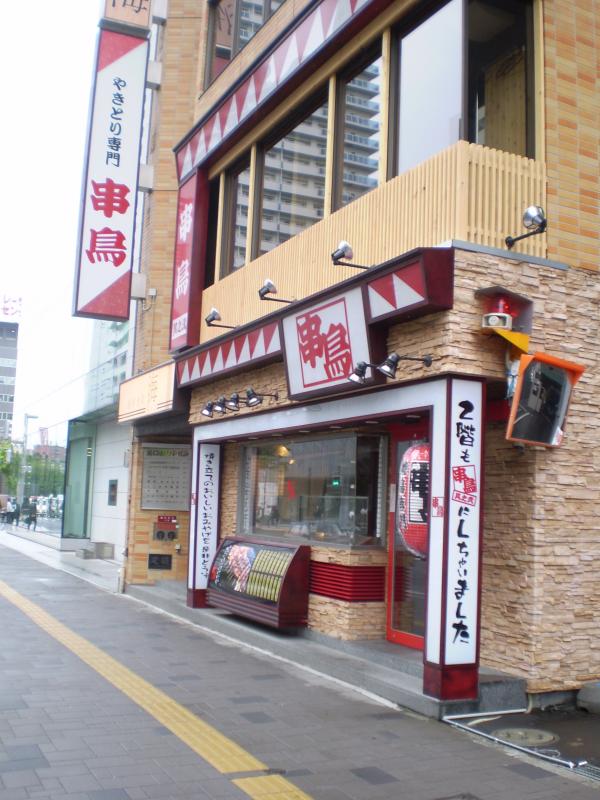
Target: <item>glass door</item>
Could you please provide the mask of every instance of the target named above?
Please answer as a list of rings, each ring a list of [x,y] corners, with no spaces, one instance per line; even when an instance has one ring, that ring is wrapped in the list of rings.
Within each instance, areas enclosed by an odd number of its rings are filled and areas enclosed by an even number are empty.
[[[391,439],[390,479],[393,500],[390,504],[389,535],[389,573],[387,606],[387,639],[393,642],[422,650],[425,630],[425,619],[429,528],[428,510],[429,499],[430,448],[428,435],[429,425],[428,414],[423,413],[413,422],[407,419],[407,424],[393,427]]]

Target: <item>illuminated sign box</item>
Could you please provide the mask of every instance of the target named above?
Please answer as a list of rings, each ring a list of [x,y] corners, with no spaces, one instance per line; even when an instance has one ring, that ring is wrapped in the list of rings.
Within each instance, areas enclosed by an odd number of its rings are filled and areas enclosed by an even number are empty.
[[[541,353],[521,356],[519,370],[508,423],[506,439],[513,442],[550,447],[556,447],[561,444],[567,415],[573,388],[583,373],[585,368],[575,363]]]

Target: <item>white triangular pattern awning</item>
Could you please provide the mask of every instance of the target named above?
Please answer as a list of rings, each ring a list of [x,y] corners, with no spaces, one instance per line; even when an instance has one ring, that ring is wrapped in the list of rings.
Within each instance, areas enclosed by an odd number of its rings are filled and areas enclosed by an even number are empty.
[[[206,146],[205,133],[202,129],[198,137],[196,154],[195,156],[194,163],[195,165],[203,158],[206,153]]]
[[[392,304],[375,291],[373,287],[369,286],[368,290],[370,310],[372,317],[378,317],[396,310]]]
[[[317,9],[306,44],[303,54],[303,62],[324,43],[324,39],[322,17],[320,9]]]
[[[189,143],[186,148],[182,165],[181,170],[181,176],[187,175],[189,171],[193,168],[193,162],[191,150]]]
[[[298,67],[299,63],[299,59],[297,41],[297,37],[292,34],[291,39],[281,71],[279,78],[279,83]]]
[[[211,362],[210,351],[208,351],[205,357],[203,365],[201,371],[201,378],[211,374],[212,372]]]
[[[223,371],[224,367],[222,346],[218,348],[217,356],[212,369],[213,374]]]
[[[332,36],[335,32],[351,18],[352,12],[350,4],[350,0],[337,0],[336,8],[331,20],[327,34],[328,38]]]
[[[228,356],[225,363],[225,369],[231,368],[236,366],[237,362],[235,345],[236,344],[232,343]]]
[[[248,90],[244,102],[240,116],[240,120],[244,119],[249,114],[255,110],[257,103],[254,77],[251,77],[249,83]]]
[[[198,379],[200,377],[199,358],[195,357],[193,360],[193,365],[190,377],[191,381]]]
[[[393,279],[394,291],[396,299],[396,308],[399,309],[423,301],[424,297],[418,293],[396,275],[394,274]]]
[[[250,348],[248,336],[245,336],[244,343],[237,361],[238,364],[244,363],[250,360]]]
[[[214,124],[209,144],[208,145],[208,152],[212,151],[216,147],[220,144],[222,137],[221,126],[220,119],[218,113],[215,116]]]
[[[259,102],[262,102],[276,87],[278,82],[277,80],[275,59],[272,54],[269,60],[267,67],[267,73],[260,93]]]
[[[224,129],[224,134],[228,133],[236,127],[239,123],[237,109],[237,104],[234,96],[231,100],[231,103]]]
[[[265,348],[264,333],[263,329],[261,329],[257,339],[255,347],[252,356],[253,359],[260,358],[266,354]]]
[[[267,353],[268,354],[279,351],[281,349],[279,335],[279,328],[277,328],[272,338],[268,348]]]
[[[184,365],[183,369],[179,383],[182,384],[188,383],[190,379],[189,370],[189,360],[184,361]]]

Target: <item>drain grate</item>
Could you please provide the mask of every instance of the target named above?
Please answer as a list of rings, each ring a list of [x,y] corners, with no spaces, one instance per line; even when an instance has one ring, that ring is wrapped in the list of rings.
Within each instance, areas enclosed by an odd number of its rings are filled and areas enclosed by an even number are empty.
[[[491,735],[500,740],[525,747],[541,747],[558,741],[559,737],[550,731],[535,728],[519,727],[512,727],[493,730]]]
[[[588,764],[584,765],[578,766],[573,769],[573,772],[577,774],[592,780],[600,782],[600,767],[594,765]]]

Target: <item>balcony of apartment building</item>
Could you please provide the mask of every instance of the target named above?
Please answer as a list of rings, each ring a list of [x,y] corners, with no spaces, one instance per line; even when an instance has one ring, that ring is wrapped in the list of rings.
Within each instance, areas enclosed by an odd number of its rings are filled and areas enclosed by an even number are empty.
[[[537,1],[507,4],[503,10],[489,0],[468,3],[452,0],[409,29],[390,26],[378,36],[348,48],[349,60],[331,72],[325,68],[321,85],[315,76],[313,98],[303,89],[300,107],[291,95],[247,137],[248,149],[221,158],[210,174],[226,195],[220,208],[236,207],[245,232],[236,238],[237,263],[233,269],[227,261],[226,248],[237,215],[220,212],[212,281],[202,292],[202,318],[215,306],[226,319],[242,325],[274,311],[270,304],[261,303],[257,291],[267,277],[276,283],[281,297],[302,298],[356,274],[351,268],[332,267],[330,255],[341,239],[353,242],[354,260],[363,265],[376,265],[415,248],[462,241],[491,248],[505,248],[505,236],[520,232],[522,212],[528,204],[546,205],[542,71],[536,61],[540,48],[540,7]],[[519,252],[535,256],[546,256],[546,234],[519,242]],[[248,183],[238,195],[228,163],[239,163],[242,156]],[[202,325],[201,342],[220,334]],[[281,170],[271,169],[278,158]]]

